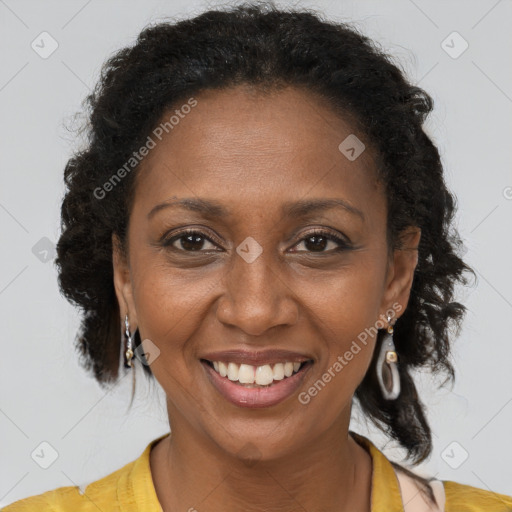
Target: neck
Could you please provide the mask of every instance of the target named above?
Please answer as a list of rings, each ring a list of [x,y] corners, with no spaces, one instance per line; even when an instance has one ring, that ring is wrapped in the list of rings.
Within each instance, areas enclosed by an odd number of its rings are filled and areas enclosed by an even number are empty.
[[[370,455],[348,435],[348,424],[343,431],[339,424],[298,451],[268,460],[259,459],[257,449],[248,445],[243,458],[227,454],[208,438],[192,429],[173,425],[172,434],[158,443],[151,452],[151,468],[156,491],[164,512],[175,510],[202,510],[232,512],[243,510],[250,512],[254,511],[283,512],[311,510],[370,512],[371,476],[372,471]]]

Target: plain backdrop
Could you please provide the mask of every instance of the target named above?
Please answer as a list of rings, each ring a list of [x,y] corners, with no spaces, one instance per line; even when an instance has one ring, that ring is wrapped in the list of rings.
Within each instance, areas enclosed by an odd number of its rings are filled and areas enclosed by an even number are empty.
[[[108,394],[79,366],[73,344],[79,321],[78,312],[59,294],[53,256],[59,233],[59,210],[63,192],[63,168],[76,145],[73,134],[66,127],[97,80],[101,64],[116,50],[132,43],[144,25],[169,17],[186,18],[218,4],[214,2],[141,0],[137,1],[46,1],[0,0],[0,121],[0,224],[1,228],[0,277],[1,354],[0,363],[0,506],[50,489],[94,481],[138,457],[149,441],[168,431],[164,395],[159,385],[147,386],[140,372],[134,406],[128,413],[131,379],[125,378]],[[314,7],[332,19],[351,22],[381,44],[403,66],[412,81],[430,92],[436,108],[425,126],[441,152],[448,185],[458,198],[457,226],[466,246],[466,259],[478,274],[478,285],[457,290],[457,298],[469,308],[460,335],[455,344],[456,385],[452,389],[439,389],[428,375],[418,375],[418,383],[434,433],[434,452],[427,462],[416,468],[419,473],[512,495],[511,463],[512,385],[512,340],[510,322],[512,314],[512,182],[510,141],[512,122],[512,4],[511,0],[448,1],[444,0],[336,1],[296,2],[300,6]],[[356,415],[351,428],[371,438],[389,457],[399,459],[404,453]],[[46,52],[59,45],[46,59],[32,47],[44,36]],[[45,470],[36,460],[41,450],[55,461]]]

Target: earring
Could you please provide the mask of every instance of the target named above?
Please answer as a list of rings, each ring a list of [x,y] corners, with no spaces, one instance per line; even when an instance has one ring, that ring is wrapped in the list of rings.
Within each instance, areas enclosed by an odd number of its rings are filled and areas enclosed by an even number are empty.
[[[400,395],[400,378],[397,365],[398,358],[393,341],[393,328],[390,322],[391,316],[388,315],[387,319],[388,323],[387,331],[384,336],[381,346],[379,355],[376,366],[376,371],[379,384],[384,398],[388,400],[394,400]]]
[[[125,331],[126,343],[125,360],[124,364],[125,368],[132,368],[133,366],[132,360],[133,356],[132,343],[132,338],[130,334],[128,318],[128,314],[125,317]]]

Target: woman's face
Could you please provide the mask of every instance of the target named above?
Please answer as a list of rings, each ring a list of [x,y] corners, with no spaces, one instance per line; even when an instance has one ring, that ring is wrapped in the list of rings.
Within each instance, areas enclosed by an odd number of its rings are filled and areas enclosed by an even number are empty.
[[[376,182],[369,146],[355,159],[361,147],[350,147],[352,128],[311,95],[292,87],[266,96],[254,94],[244,86],[228,90],[201,92],[194,107],[179,110],[171,128],[150,134],[155,144],[141,163],[129,226],[129,266],[114,252],[115,285],[123,316],[128,312],[132,331],[137,325],[154,374],[166,393],[172,431],[212,442],[224,451],[243,457],[247,446],[262,459],[277,458],[338,434],[348,427],[352,395],[368,369],[375,343],[375,329],[386,325],[386,311],[396,318],[406,305],[416,262],[416,251],[397,251],[388,258],[386,235],[387,206],[383,188]],[[212,367],[214,361],[229,364],[225,378]],[[283,363],[304,363],[295,375],[283,376],[291,367]],[[257,380],[262,386],[247,387],[234,379]],[[407,240],[410,247],[418,247],[418,231]],[[190,207],[178,203],[187,197]],[[320,201],[333,201],[321,207]]]

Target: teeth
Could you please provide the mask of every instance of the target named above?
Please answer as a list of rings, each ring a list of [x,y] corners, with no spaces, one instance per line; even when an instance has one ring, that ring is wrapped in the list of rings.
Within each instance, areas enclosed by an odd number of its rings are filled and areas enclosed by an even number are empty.
[[[273,381],[273,372],[271,367],[267,363],[267,365],[257,367],[255,374],[255,383],[259,385],[270,385]]]
[[[218,367],[219,367],[218,371],[222,377],[226,377],[227,375],[227,366],[226,364],[222,362],[218,362]]]
[[[238,365],[234,363],[230,362],[227,367],[228,369],[227,376],[229,380],[233,381],[237,381],[239,376],[239,365]]]
[[[247,364],[239,364],[231,362],[227,363],[220,361],[215,361],[213,364],[214,370],[223,377],[227,377],[231,381],[238,381],[240,384],[249,385],[269,386],[274,381],[279,381],[291,376],[299,370],[301,362],[291,362],[277,363],[273,365],[267,364],[258,367]]]
[[[284,370],[284,366],[282,363],[278,363],[274,365],[273,370],[273,379],[276,380],[281,380],[285,377]]]
[[[249,384],[251,384],[255,382],[255,374],[254,367],[250,365],[245,364],[241,364],[239,370],[238,375],[238,379],[240,383]]]

